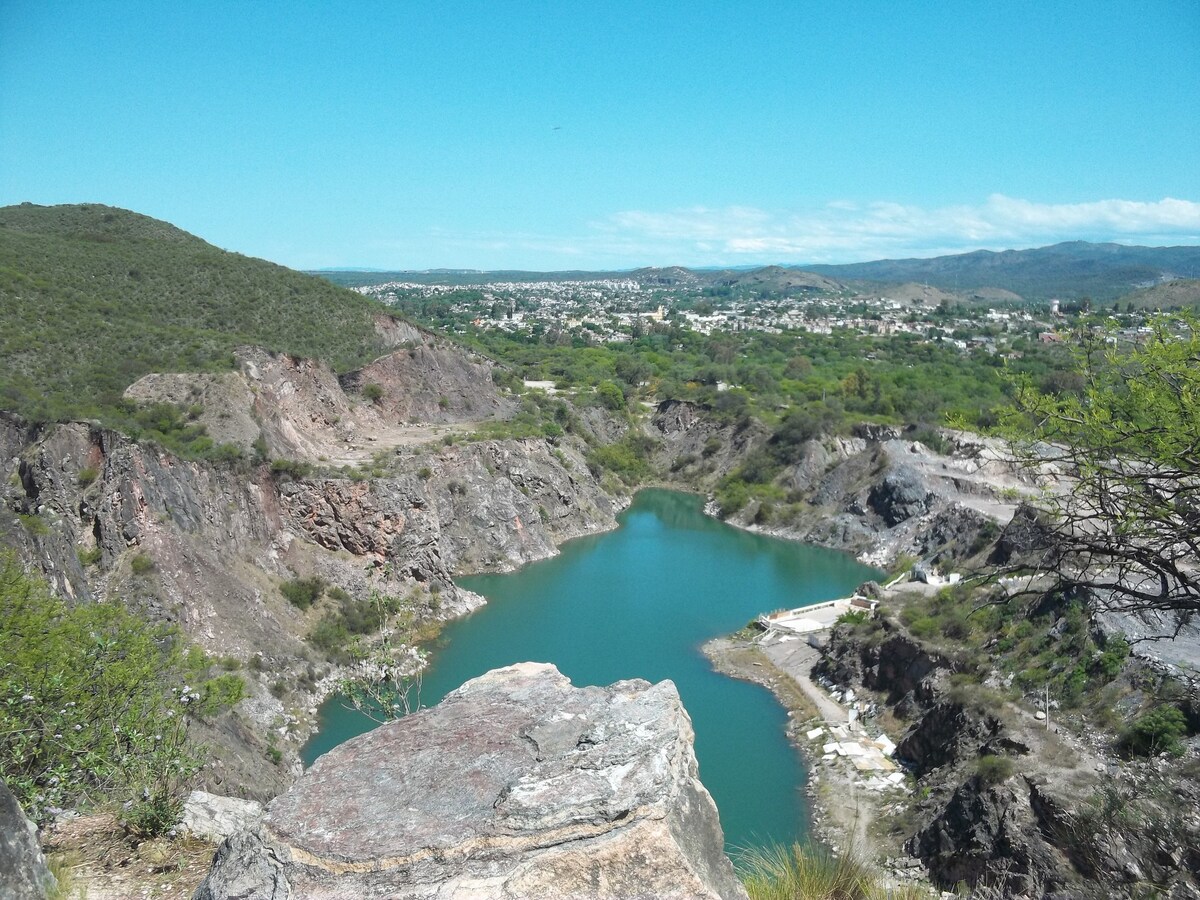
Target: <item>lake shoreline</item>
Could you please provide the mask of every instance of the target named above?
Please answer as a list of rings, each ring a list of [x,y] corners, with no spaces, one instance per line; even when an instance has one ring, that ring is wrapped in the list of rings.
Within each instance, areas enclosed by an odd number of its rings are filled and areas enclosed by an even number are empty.
[[[789,715],[786,731],[789,742],[804,756],[810,772],[804,788],[808,800],[810,841],[836,854],[849,851],[883,869],[888,860],[906,855],[902,847],[885,832],[887,806],[895,804],[895,797],[860,789],[855,775],[836,760],[829,764],[813,751],[813,743],[805,739],[807,731],[846,724],[848,714],[811,678],[811,667],[820,653],[810,647],[811,654],[798,653],[786,666],[777,665],[754,641],[755,634],[746,629],[708,641],[700,648],[715,670],[725,676],[754,683],[769,690]]]

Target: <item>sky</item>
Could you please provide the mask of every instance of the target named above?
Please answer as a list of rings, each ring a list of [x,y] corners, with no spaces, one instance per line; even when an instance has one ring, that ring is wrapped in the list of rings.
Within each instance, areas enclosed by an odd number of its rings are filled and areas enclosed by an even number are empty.
[[[1200,244],[1200,0],[939,2],[742,2],[439,0],[346,3],[197,0],[0,0],[0,204],[99,202],[162,218],[221,247],[298,268],[623,269],[646,265],[704,266],[831,263],[1034,246],[1075,239],[1151,245]]]

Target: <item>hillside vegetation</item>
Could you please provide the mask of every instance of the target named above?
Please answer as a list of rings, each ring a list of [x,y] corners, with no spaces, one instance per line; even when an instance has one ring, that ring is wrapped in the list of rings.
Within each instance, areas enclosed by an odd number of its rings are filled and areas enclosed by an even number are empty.
[[[380,308],[356,293],[270,263],[223,251],[169,224],[125,210],[98,205],[44,207],[25,204],[0,209],[0,356],[5,364],[0,373],[0,405],[36,420],[50,421],[83,418],[113,419],[124,388],[148,372],[220,370],[232,366],[231,350],[240,345],[257,345],[276,351],[324,359],[340,372],[366,363],[384,349],[372,323]]]

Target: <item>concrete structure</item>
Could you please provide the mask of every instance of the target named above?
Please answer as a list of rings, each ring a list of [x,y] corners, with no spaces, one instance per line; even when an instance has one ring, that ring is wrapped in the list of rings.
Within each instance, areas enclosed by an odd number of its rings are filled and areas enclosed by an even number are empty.
[[[757,622],[767,630],[797,635],[809,634],[831,628],[841,616],[848,612],[863,611],[873,617],[877,605],[877,601],[859,594],[849,597],[766,614],[758,617]]]

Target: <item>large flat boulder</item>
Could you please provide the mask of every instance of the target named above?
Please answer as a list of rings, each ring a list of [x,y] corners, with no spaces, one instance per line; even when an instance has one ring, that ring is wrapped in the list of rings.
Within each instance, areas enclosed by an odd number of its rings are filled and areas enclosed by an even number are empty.
[[[611,898],[617,900],[746,897],[725,854],[716,806],[698,778],[691,723],[672,682],[622,681],[608,687],[576,688],[551,665],[526,663],[487,673],[459,688],[438,705],[349,741],[322,757],[292,788],[272,802],[261,826],[232,835],[219,849],[208,877],[194,900],[405,898]]]

